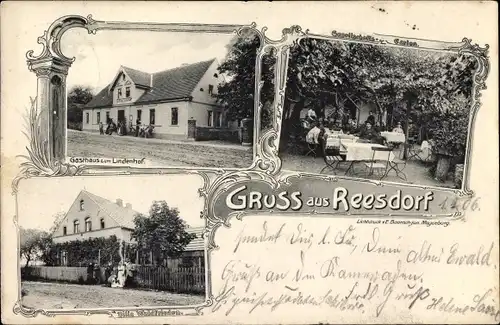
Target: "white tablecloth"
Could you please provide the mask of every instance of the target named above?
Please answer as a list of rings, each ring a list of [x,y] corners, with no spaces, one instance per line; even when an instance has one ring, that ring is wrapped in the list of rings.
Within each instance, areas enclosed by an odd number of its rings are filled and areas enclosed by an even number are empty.
[[[376,147],[385,148],[384,146],[377,144],[367,143],[347,142],[342,144],[347,150],[346,161],[362,161],[371,160],[373,156],[373,152],[372,147]],[[382,151],[377,151],[375,154],[375,160],[387,160],[389,155],[389,161],[393,161],[395,157],[392,152]]]
[[[335,134],[329,134],[327,140],[327,147],[330,147],[339,148],[341,144],[347,143],[350,142],[357,142],[359,138],[354,136],[342,134],[333,135]]]
[[[402,133],[394,132],[390,132],[384,131],[386,132],[381,132],[381,136],[385,138],[387,142],[400,143],[404,143],[406,139],[405,140],[405,135]]]

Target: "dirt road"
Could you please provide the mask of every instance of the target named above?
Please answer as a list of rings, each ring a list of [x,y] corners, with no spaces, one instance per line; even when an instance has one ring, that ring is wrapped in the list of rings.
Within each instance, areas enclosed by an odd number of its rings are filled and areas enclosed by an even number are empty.
[[[81,132],[68,130],[67,156],[72,157],[83,157],[132,158],[145,158],[155,163],[167,167],[206,167],[229,168],[245,168],[251,166],[253,153],[251,148],[234,145],[226,145],[218,143],[190,142],[169,141],[163,140],[138,138],[127,136],[106,136],[95,133]]]
[[[188,305],[201,304],[204,300],[203,296],[196,295],[178,294],[166,292],[149,291],[132,289],[113,288],[93,285],[83,285],[52,283],[32,282],[22,281],[22,289],[27,293],[23,300],[24,306],[46,309],[102,308],[103,307],[138,307],[161,306]]]

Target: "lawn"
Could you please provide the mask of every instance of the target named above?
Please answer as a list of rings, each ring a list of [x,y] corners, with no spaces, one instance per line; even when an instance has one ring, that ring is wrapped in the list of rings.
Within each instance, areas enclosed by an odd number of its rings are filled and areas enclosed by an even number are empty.
[[[23,298],[23,305],[27,307],[31,307],[43,309],[63,309],[86,308],[121,307],[139,307],[162,306],[180,306],[200,304],[204,302],[204,297],[200,295],[177,294],[167,292],[117,288],[93,285],[84,285],[23,281],[22,286],[23,290],[26,294]]]
[[[145,158],[153,163],[168,167],[206,167],[229,168],[246,168],[251,165],[253,158],[252,148],[234,144],[227,144],[215,141],[200,142],[188,141],[174,141],[155,139],[136,138],[131,136],[108,136],[95,133],[68,130],[67,153],[68,157],[82,157],[131,158]]]

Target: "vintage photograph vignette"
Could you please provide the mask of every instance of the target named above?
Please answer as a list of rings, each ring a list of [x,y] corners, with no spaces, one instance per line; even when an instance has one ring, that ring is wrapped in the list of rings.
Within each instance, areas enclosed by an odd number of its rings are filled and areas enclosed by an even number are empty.
[[[218,218],[211,200],[230,186],[241,180],[253,180],[258,179],[275,187],[279,187],[281,183],[287,183],[290,178],[308,177],[312,179],[335,181],[342,179],[370,183],[380,187],[389,182],[358,179],[350,177],[318,175],[309,172],[301,173],[280,173],[283,166],[278,154],[284,111],[287,76],[290,49],[296,41],[307,38],[313,38],[342,41],[357,41],[358,35],[333,33],[332,37],[311,34],[297,26],[283,29],[283,39],[276,41],[265,38],[265,27],[259,32],[253,24],[248,26],[230,26],[234,29],[243,28],[255,30],[264,43],[261,47],[257,59],[271,49],[275,50],[276,65],[275,69],[274,112],[270,128],[261,134],[260,110],[263,106],[260,101],[259,90],[262,84],[256,83],[255,92],[257,96],[255,102],[256,109],[252,128],[253,132],[254,159],[251,167],[247,170],[232,171],[228,168],[216,170],[212,168],[193,170],[186,168],[148,168],[80,165],[64,162],[66,152],[60,150],[66,146],[58,144],[53,147],[47,144],[62,140],[48,129],[41,132],[37,124],[42,120],[34,110],[29,118],[32,129],[29,152],[26,161],[21,164],[22,172],[14,182],[13,187],[15,195],[19,183],[22,179],[40,176],[69,176],[106,174],[111,175],[155,174],[185,173],[201,175],[205,181],[204,187],[200,190],[200,194],[206,197],[204,216],[207,220],[206,232],[210,232],[208,251],[216,248],[214,239],[215,229],[222,225],[229,226],[228,219]],[[480,106],[480,91],[485,89],[485,82],[489,69],[487,52],[488,46],[482,47],[472,44],[470,39],[465,39],[460,43],[454,43],[449,47],[458,53],[467,53],[475,57],[479,63],[473,79],[472,108],[470,112],[465,160],[463,166],[464,173],[461,187],[457,189],[436,188],[437,190],[450,191],[460,196],[473,196],[473,191],[469,187],[468,177],[474,119]],[[156,29],[172,28],[165,24],[140,24],[116,22],[101,22],[93,20],[90,16],[86,18],[76,17],[63,17],[54,23],[39,41],[45,47],[40,57],[45,65],[53,55],[65,58],[60,51],[60,37],[69,28],[85,26],[91,34],[100,28],[120,29],[137,28]],[[38,315],[54,316],[60,312],[27,309],[17,304],[13,311],[29,318]],[[48,76],[50,69],[60,74],[57,67],[66,64],[57,59],[44,68],[40,67],[40,76]],[[89,310],[67,311],[61,310],[60,314],[75,314],[90,315],[94,313],[102,313],[114,316],[111,310]],[[374,41],[367,42],[402,47],[409,43],[393,44],[385,36],[381,36]],[[195,314],[202,314],[202,309],[212,304],[210,296],[206,304],[195,309]],[[426,189],[435,187],[409,184],[398,184],[402,187],[414,187]],[[32,99],[32,107],[36,108],[35,104],[44,105],[37,101],[42,99]],[[205,29],[199,25],[188,25],[195,29]],[[173,24],[175,29],[187,27]],[[399,40],[411,41],[400,36]],[[283,175],[282,180],[275,180]],[[239,219],[244,214],[238,213]]]

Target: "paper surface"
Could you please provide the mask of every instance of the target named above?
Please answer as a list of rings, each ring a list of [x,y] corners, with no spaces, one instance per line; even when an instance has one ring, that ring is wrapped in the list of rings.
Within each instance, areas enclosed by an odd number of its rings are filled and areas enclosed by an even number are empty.
[[[211,3],[2,2],[2,206],[2,323],[245,323],[395,323],[498,323],[500,319],[498,207],[498,78],[497,5],[493,2],[357,2]],[[306,134],[314,126],[356,135],[363,143],[393,151],[357,155],[350,147],[332,154],[339,157],[339,164],[325,163],[320,133],[318,146],[306,147]],[[382,135],[400,123],[406,143],[394,144]],[[397,157],[398,164],[387,163],[387,156]]]

